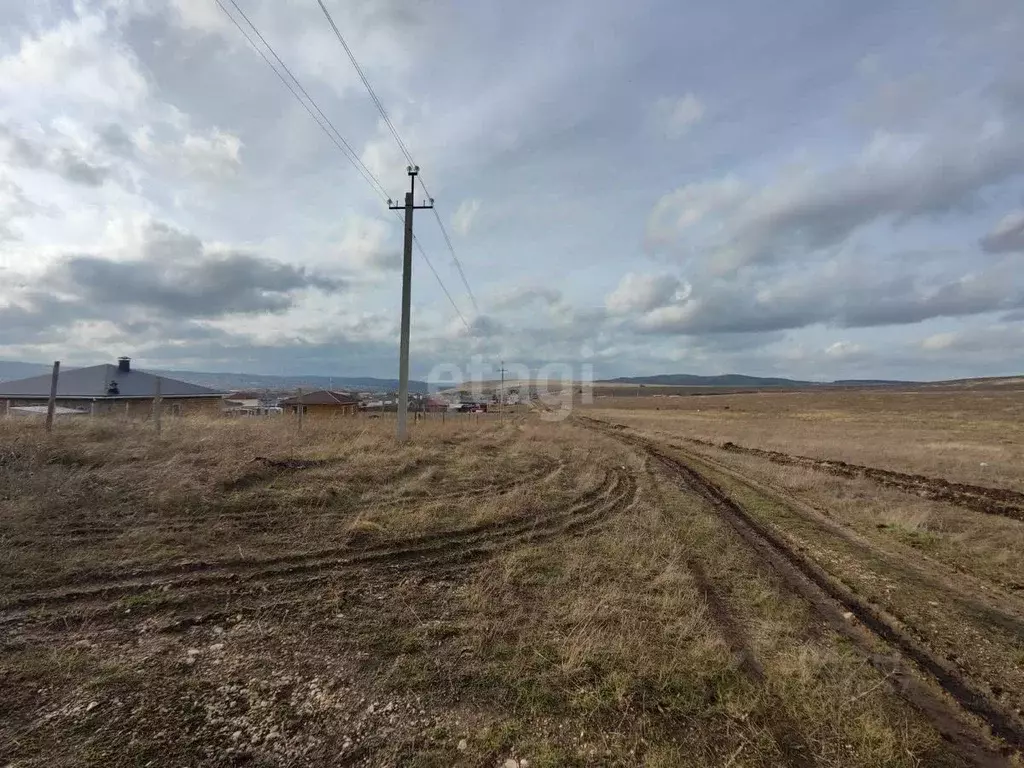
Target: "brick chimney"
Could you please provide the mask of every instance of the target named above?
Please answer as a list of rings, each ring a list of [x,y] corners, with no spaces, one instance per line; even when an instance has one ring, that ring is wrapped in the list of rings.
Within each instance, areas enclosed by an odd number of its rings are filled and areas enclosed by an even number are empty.
[[[118,357],[118,371],[121,373],[129,373],[131,369],[130,368],[130,358],[126,356]]]

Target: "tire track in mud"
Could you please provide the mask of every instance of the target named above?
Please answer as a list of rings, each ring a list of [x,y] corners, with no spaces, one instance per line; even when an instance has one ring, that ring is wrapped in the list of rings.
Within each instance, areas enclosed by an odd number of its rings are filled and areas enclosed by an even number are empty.
[[[787,587],[809,602],[834,630],[854,643],[876,668],[894,682],[897,693],[929,718],[938,730],[957,752],[977,765],[1006,765],[1007,749],[995,750],[983,735],[965,723],[943,699],[915,678],[912,670],[899,658],[884,657],[875,653],[874,644],[881,642],[912,662],[965,710],[983,721],[995,736],[1002,740],[1013,750],[1024,753],[1024,726],[998,703],[992,701],[955,670],[951,669],[858,594],[833,578],[814,562],[796,551],[776,533],[760,523],[712,482],[684,462],[663,452],[650,440],[623,433],[598,420],[579,417],[584,425],[609,437],[631,445],[655,459],[685,487],[697,492],[716,510],[746,544],[777,573]],[[846,618],[844,610],[859,620],[859,626]]]
[[[718,445],[700,440],[698,444],[719,448],[724,451],[759,457],[777,464],[807,468],[840,477],[853,478],[865,477],[883,486],[933,500],[946,502],[982,513],[1004,516],[1024,522],[1024,493],[1012,490],[957,482],[916,474],[912,474],[848,463],[840,460],[821,459],[744,446],[729,442]]]
[[[582,535],[602,523],[610,515],[634,502],[638,487],[635,477],[621,469],[607,470],[599,486],[573,499],[565,512],[546,517],[526,516],[401,540],[377,547],[320,551],[316,553],[297,553],[259,560],[189,563],[148,573],[115,580],[101,580],[89,587],[25,594],[9,599],[0,612],[0,624],[54,621],[62,628],[76,621],[89,621],[123,612],[124,605],[110,602],[156,591],[163,593],[153,610],[172,610],[200,601],[210,603],[246,593],[263,593],[296,587],[304,589],[348,571],[374,567],[399,572],[463,567],[512,546],[540,543],[560,535]],[[76,619],[67,613],[74,607],[94,609]]]
[[[34,582],[37,588],[55,589],[63,586],[76,585],[81,593],[97,591],[102,588],[148,580],[157,585],[172,582],[156,582],[162,577],[185,576],[218,571],[236,573],[281,567],[281,572],[298,571],[304,566],[315,566],[336,561],[341,562],[373,560],[397,552],[472,542],[488,535],[498,535],[530,526],[534,518],[516,517],[450,530],[433,532],[407,538],[384,542],[376,546],[358,547],[349,541],[341,545],[309,551],[292,552],[259,558],[239,558],[205,561],[189,561],[157,566],[70,574],[48,582]],[[611,479],[607,473],[597,487],[571,500],[572,505],[586,504],[603,492]],[[95,585],[93,589],[80,588],[84,585]]]
[[[709,610],[731,652],[736,656],[741,670],[753,682],[758,683],[768,698],[773,717],[763,723],[771,734],[787,765],[803,768],[811,768],[816,762],[799,726],[787,714],[780,698],[766,688],[766,673],[753,652],[751,642],[741,624],[735,617],[727,601],[717,590],[707,576],[698,560],[692,558],[687,561],[687,568],[693,576],[698,590],[704,597]]]
[[[1003,488],[958,482],[945,479],[849,463],[841,460],[823,459],[739,445],[730,441],[721,444],[698,438],[682,438],[689,444],[738,454],[755,456],[778,464],[806,468],[840,477],[855,479],[864,477],[890,488],[931,500],[942,501],[983,513],[1004,516],[1024,522],[1024,492]],[[672,447],[685,449],[669,442],[679,437],[658,430],[654,431],[667,437],[665,442]],[[618,430],[628,430],[627,426],[608,422],[606,426]]]
[[[891,548],[872,541],[843,524],[824,510],[809,502],[799,498],[791,491],[763,478],[754,479],[727,463],[702,452],[691,455],[702,464],[724,474],[762,496],[773,499],[814,525],[843,540],[847,545],[871,558],[884,560],[896,571],[906,574],[916,581],[928,581],[931,588],[942,592],[978,621],[1024,637],[1024,604],[1017,592],[1024,587],[1014,582],[1002,582],[979,576],[956,563],[937,559],[918,550],[900,551],[899,547]],[[686,452],[686,447],[670,441],[680,439],[675,435],[659,432],[666,436],[664,446]],[[715,443],[695,438],[683,438],[688,443],[706,448],[720,448]],[[943,569],[951,569],[957,573],[958,581],[951,581]],[[959,581],[970,582],[975,588],[974,593],[964,589]],[[989,601],[979,599],[979,593],[998,600],[998,606]],[[616,429],[628,429],[620,425],[609,425]]]
[[[840,523],[812,505],[797,498],[789,491],[762,480],[754,480],[722,462],[701,454],[699,462],[729,477],[762,496],[773,499],[798,515],[801,519],[839,539],[852,550],[868,560],[882,561],[893,571],[905,576],[907,580],[941,594],[943,600],[951,602],[975,621],[999,630],[1024,638],[1024,605],[1015,594],[996,582],[987,581],[954,564],[937,561],[919,551],[901,552],[875,543]],[[978,592],[989,593],[995,588],[1000,607],[980,599],[977,593],[971,593],[940,571],[943,567],[955,569],[960,580],[972,583]]]
[[[89,545],[111,541],[136,531],[154,534],[209,533],[223,523],[243,525],[252,530],[265,531],[277,529],[284,523],[314,523],[351,517],[351,510],[344,509],[316,512],[300,511],[288,514],[274,508],[263,511],[225,511],[209,516],[198,513],[188,516],[173,516],[160,521],[124,518],[123,524],[66,526],[55,527],[35,536],[21,537],[10,537],[7,541],[8,546],[29,547],[38,546],[41,539],[50,540],[58,536],[63,543]],[[512,481],[468,488],[443,493],[375,500],[375,505],[398,509],[403,509],[418,505],[436,504],[482,497],[506,495],[527,484],[543,484],[553,481],[564,469],[565,461],[543,462],[537,473],[526,474]],[[323,502],[319,496],[316,502]]]
[[[747,679],[759,685],[770,698],[771,709],[776,718],[761,722],[771,734],[786,764],[800,768],[810,768],[816,764],[812,752],[797,724],[786,715],[780,701],[764,687],[766,676],[763,666],[757,658],[749,636],[735,616],[727,600],[708,577],[701,562],[693,555],[683,561],[686,569],[707,606],[709,615],[716,626],[722,639],[735,659],[738,667]],[[662,490],[656,474],[645,461],[647,473],[653,492],[663,510],[670,506]]]

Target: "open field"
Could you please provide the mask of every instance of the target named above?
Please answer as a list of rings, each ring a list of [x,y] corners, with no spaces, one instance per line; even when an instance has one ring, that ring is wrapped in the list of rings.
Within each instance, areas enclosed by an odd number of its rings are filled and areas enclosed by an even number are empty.
[[[17,766],[144,765],[579,766],[853,766],[1024,765],[1024,548],[1021,395],[966,395],[924,408],[874,394],[820,393],[761,406],[759,396],[607,399],[556,424],[522,412],[508,418],[417,422],[409,444],[396,445],[387,420],[308,421],[300,434],[285,420],[170,421],[159,438],[145,425],[90,420],[61,424],[49,437],[34,423],[0,420],[0,764]]]
[[[635,427],[651,434],[680,436],[817,458],[835,460],[909,473],[941,476],[951,480],[1024,490],[1024,390],[1014,388],[975,390],[945,388],[919,388],[904,390],[884,389],[849,391],[789,391],[681,397],[615,397],[595,399],[591,415]]]

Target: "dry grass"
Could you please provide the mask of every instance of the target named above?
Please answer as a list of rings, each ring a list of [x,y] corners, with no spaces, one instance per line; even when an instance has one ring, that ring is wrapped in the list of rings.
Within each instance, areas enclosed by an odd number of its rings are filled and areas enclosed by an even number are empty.
[[[308,421],[301,434],[282,421],[172,421],[158,438],[146,425],[96,421],[62,423],[50,437],[30,423],[0,421],[0,755],[15,766],[189,764],[435,766],[499,765],[521,756],[532,766],[627,765],[900,766],[964,764],[929,721],[757,557],[706,502],[661,473],[641,451],[571,423],[547,424],[519,416],[506,422],[459,420],[416,424],[410,442],[399,446],[385,420]],[[851,500],[848,525],[869,530],[876,519],[928,533],[943,519],[941,510],[860,512]],[[808,524],[779,510],[776,516],[811,541]],[[758,514],[773,515],[760,495],[738,487]]]
[[[809,469],[780,466],[752,456],[727,456],[729,465],[747,477],[758,479],[827,512],[830,518],[881,544],[892,545],[907,558],[927,557],[938,560],[953,571],[970,574],[997,586],[1018,580],[1017,575],[1024,573],[1024,524],[1012,519],[969,511],[953,504],[928,499],[880,486],[868,478],[844,478]],[[722,452],[704,449],[701,453],[722,460]]]
[[[1011,510],[958,497],[940,483],[923,480],[891,484],[884,472],[835,471],[825,463],[788,462],[786,454],[844,461],[897,472],[926,474],[933,478],[1014,489],[1023,487],[1019,415],[1024,414],[1024,397],[1018,393],[848,393],[840,398],[830,393],[757,395],[692,398],[668,408],[661,397],[617,410],[590,410],[616,424],[631,426],[619,434],[643,435],[674,448],[764,525],[879,612],[979,696],[990,698],[1020,733],[1024,703],[1024,580],[1024,525],[1019,518],[1019,497],[1006,497]],[[976,467],[964,456],[986,456],[988,467]],[[722,447],[727,440],[751,450]],[[761,448],[785,455],[757,453]]]
[[[695,438],[720,443],[728,441],[747,446],[895,470],[949,478],[957,481],[1024,490],[1024,390],[922,390],[920,391],[786,392],[712,396],[617,398],[598,399],[590,411],[594,416],[631,426],[653,434]]]
[[[390,425],[360,420],[317,424],[311,420],[301,434],[286,424],[256,420],[174,422],[158,439],[146,425],[88,421],[63,424],[51,437],[21,422],[0,420],[2,524],[9,555],[0,566],[0,582],[32,583],[107,561],[130,567],[179,558],[261,557],[355,537],[385,539],[500,519],[533,502],[558,504],[578,489],[540,483],[561,464],[574,459],[572,447],[551,441],[532,427],[433,423],[418,425],[414,439],[400,447],[392,438]]]
[[[481,571],[466,597],[473,616],[479,670],[471,673],[493,681],[507,711],[526,723],[527,754],[542,752],[565,722],[578,722],[579,733],[549,755],[549,765],[617,764],[634,759],[645,765],[912,765],[918,758],[935,765],[949,761],[932,731],[878,685],[878,674],[832,636],[820,634],[804,604],[783,594],[750,554],[736,547],[729,531],[693,497],[668,487],[649,475],[640,502],[598,534],[578,542],[563,542],[496,561]]]

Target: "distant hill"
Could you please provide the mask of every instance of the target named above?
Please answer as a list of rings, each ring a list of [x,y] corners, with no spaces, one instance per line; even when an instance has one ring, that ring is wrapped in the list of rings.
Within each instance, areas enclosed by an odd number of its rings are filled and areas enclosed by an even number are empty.
[[[596,383],[653,386],[734,387],[748,387],[752,388],[779,387],[795,388],[829,386],[875,386],[915,384],[915,382],[888,380],[839,380],[832,382],[815,382],[774,377],[760,377],[732,374],[705,376],[686,374],[666,374],[640,377],[621,377]]]
[[[683,386],[694,386],[705,387],[712,386],[735,387],[766,387],[770,386],[787,387],[817,386],[812,382],[795,380],[784,378],[757,377],[735,374],[708,376],[685,374],[666,374],[640,377],[621,377],[603,381],[597,383],[606,383],[644,385]]]
[[[327,389],[379,392],[398,390],[398,380],[369,377],[337,377],[306,375],[276,375],[160,370],[146,368],[145,370],[198,385],[226,391],[271,389],[276,390],[292,390],[299,387],[310,389]],[[7,381],[39,375],[51,371],[51,365],[5,361],[0,361],[0,381]],[[410,392],[425,393],[429,390],[426,382],[410,380]]]

